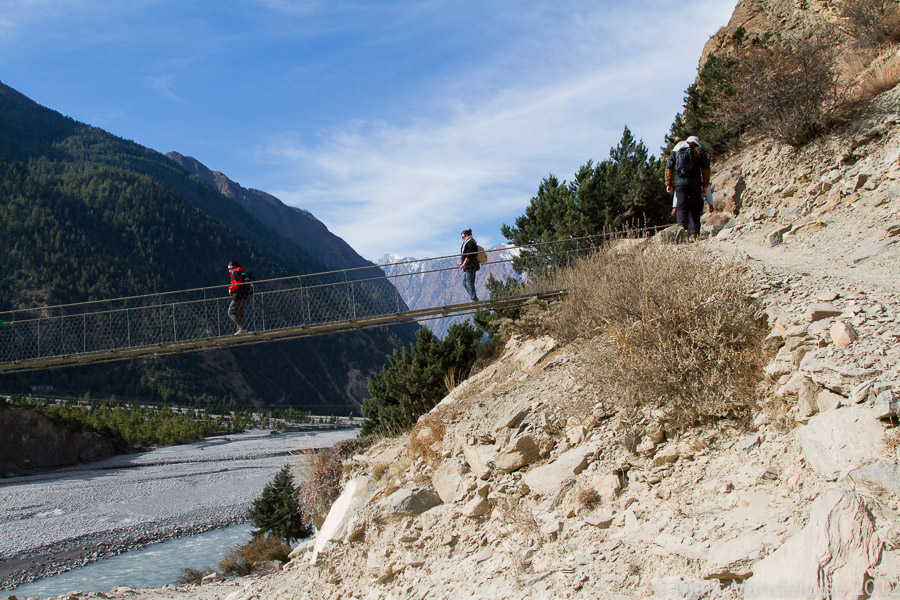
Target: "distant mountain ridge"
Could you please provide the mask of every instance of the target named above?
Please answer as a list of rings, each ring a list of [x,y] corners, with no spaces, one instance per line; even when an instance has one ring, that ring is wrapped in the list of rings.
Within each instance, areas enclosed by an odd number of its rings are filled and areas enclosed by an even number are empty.
[[[419,259],[391,254],[387,254],[378,259],[378,264],[397,289],[405,303],[412,309],[464,303],[469,301],[468,295],[462,285],[462,275],[456,265],[459,261],[457,256],[437,259]],[[513,269],[511,260],[515,253],[507,244],[500,244],[487,249],[489,264],[482,266],[476,276],[476,291],[479,299],[489,299],[489,293],[484,285],[490,275],[502,283],[509,277],[518,277]],[[443,336],[451,324],[466,320],[470,316],[460,316],[423,321],[422,325],[427,327],[438,336]]]
[[[306,211],[287,207],[272,195],[245,189],[194,161],[177,155],[176,160],[45,108],[10,87],[0,84],[0,252],[6,268],[0,273],[0,310],[67,303],[221,285],[229,282],[225,266],[230,259],[240,260],[260,279],[371,265]],[[55,392],[77,397],[85,393],[176,402],[185,397],[232,398],[244,406],[293,406],[325,413],[345,414],[367,397],[366,378],[386,364],[389,353],[413,340],[416,326],[411,324],[339,335],[87,367],[49,370],[0,377],[0,392],[29,393],[33,386],[52,386]],[[228,196],[210,182],[221,181]],[[396,293],[385,281],[384,294]]]

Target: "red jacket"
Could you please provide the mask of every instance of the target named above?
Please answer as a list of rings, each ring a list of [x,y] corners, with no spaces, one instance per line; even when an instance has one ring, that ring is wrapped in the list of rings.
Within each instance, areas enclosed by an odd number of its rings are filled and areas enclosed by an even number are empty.
[[[241,267],[236,267],[229,270],[231,281],[228,290],[231,295],[238,291],[241,287],[249,285],[250,278],[243,270]]]

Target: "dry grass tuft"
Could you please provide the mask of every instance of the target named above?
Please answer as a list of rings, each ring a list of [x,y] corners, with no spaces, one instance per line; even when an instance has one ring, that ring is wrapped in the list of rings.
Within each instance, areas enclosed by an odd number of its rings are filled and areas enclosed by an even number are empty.
[[[883,54],[871,64],[871,65],[863,74],[861,78],[860,85],[863,93],[870,98],[892,89],[900,83],[900,56],[892,51],[888,55]]]
[[[407,449],[410,458],[422,457],[425,462],[433,466],[440,461],[439,449],[446,430],[446,426],[439,411],[435,410],[423,416],[416,424],[411,431]]]
[[[884,433],[883,440],[885,446],[891,453],[896,453],[898,447],[900,447],[900,427],[897,427],[897,422],[892,422],[893,427]]]
[[[249,574],[254,563],[271,560],[277,560],[283,563],[288,562],[291,546],[280,539],[273,537],[258,535],[246,544],[240,544],[232,548],[219,563],[219,568],[224,575],[232,575],[245,576]]]
[[[678,251],[649,244],[644,244],[602,251],[561,274],[559,285],[570,290],[567,299],[559,305],[552,322],[552,334],[563,341],[581,336],[594,338],[588,356],[603,402],[617,407],[626,422],[637,423],[651,410],[665,409],[668,427],[677,431],[703,419],[748,415],[756,400],[755,386],[761,380],[764,361],[762,344],[767,328],[756,318],[757,306],[751,298],[749,284],[739,269],[715,264],[708,256],[695,252]]]
[[[372,470],[372,477],[375,481],[379,481],[384,475],[386,473],[389,466],[387,463],[381,462],[373,465]]]
[[[580,490],[577,496],[577,501],[580,508],[588,511],[592,510],[600,505],[602,498],[598,491],[591,487],[587,487]]]

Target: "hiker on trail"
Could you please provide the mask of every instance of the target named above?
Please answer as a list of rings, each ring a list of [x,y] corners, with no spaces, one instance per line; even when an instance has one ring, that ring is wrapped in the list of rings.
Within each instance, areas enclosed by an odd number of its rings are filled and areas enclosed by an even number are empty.
[[[461,262],[457,265],[463,272],[463,284],[470,297],[471,301],[477,302],[478,300],[475,288],[475,282],[476,272],[481,268],[477,257],[478,251],[478,246],[472,235],[471,229],[466,229],[461,232],[462,242],[460,251],[461,255]]]
[[[239,263],[231,260],[228,264],[228,269],[231,279],[231,283],[228,290],[231,295],[232,299],[228,309],[228,315],[234,321],[238,328],[234,335],[247,333],[244,315],[246,304],[252,294],[251,275],[243,270]]]
[[[710,165],[708,156],[696,136],[690,136],[684,141],[678,143],[669,155],[665,169],[665,179],[667,192],[675,195],[673,212],[681,229],[687,232],[691,241],[699,241],[700,223],[703,203],[710,182]],[[710,213],[714,208],[710,203]],[[679,230],[679,236],[684,234]]]

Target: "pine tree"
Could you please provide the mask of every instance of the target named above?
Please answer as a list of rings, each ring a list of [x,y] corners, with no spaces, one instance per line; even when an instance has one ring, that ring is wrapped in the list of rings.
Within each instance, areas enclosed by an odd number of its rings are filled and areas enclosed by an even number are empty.
[[[297,489],[293,481],[293,477],[289,465],[284,465],[271,481],[266,484],[261,494],[254,500],[251,508],[248,512],[248,517],[259,530],[253,532],[253,536],[264,535],[276,536],[290,543],[294,540],[309,537],[312,533],[312,529],[305,518],[297,496]]]

